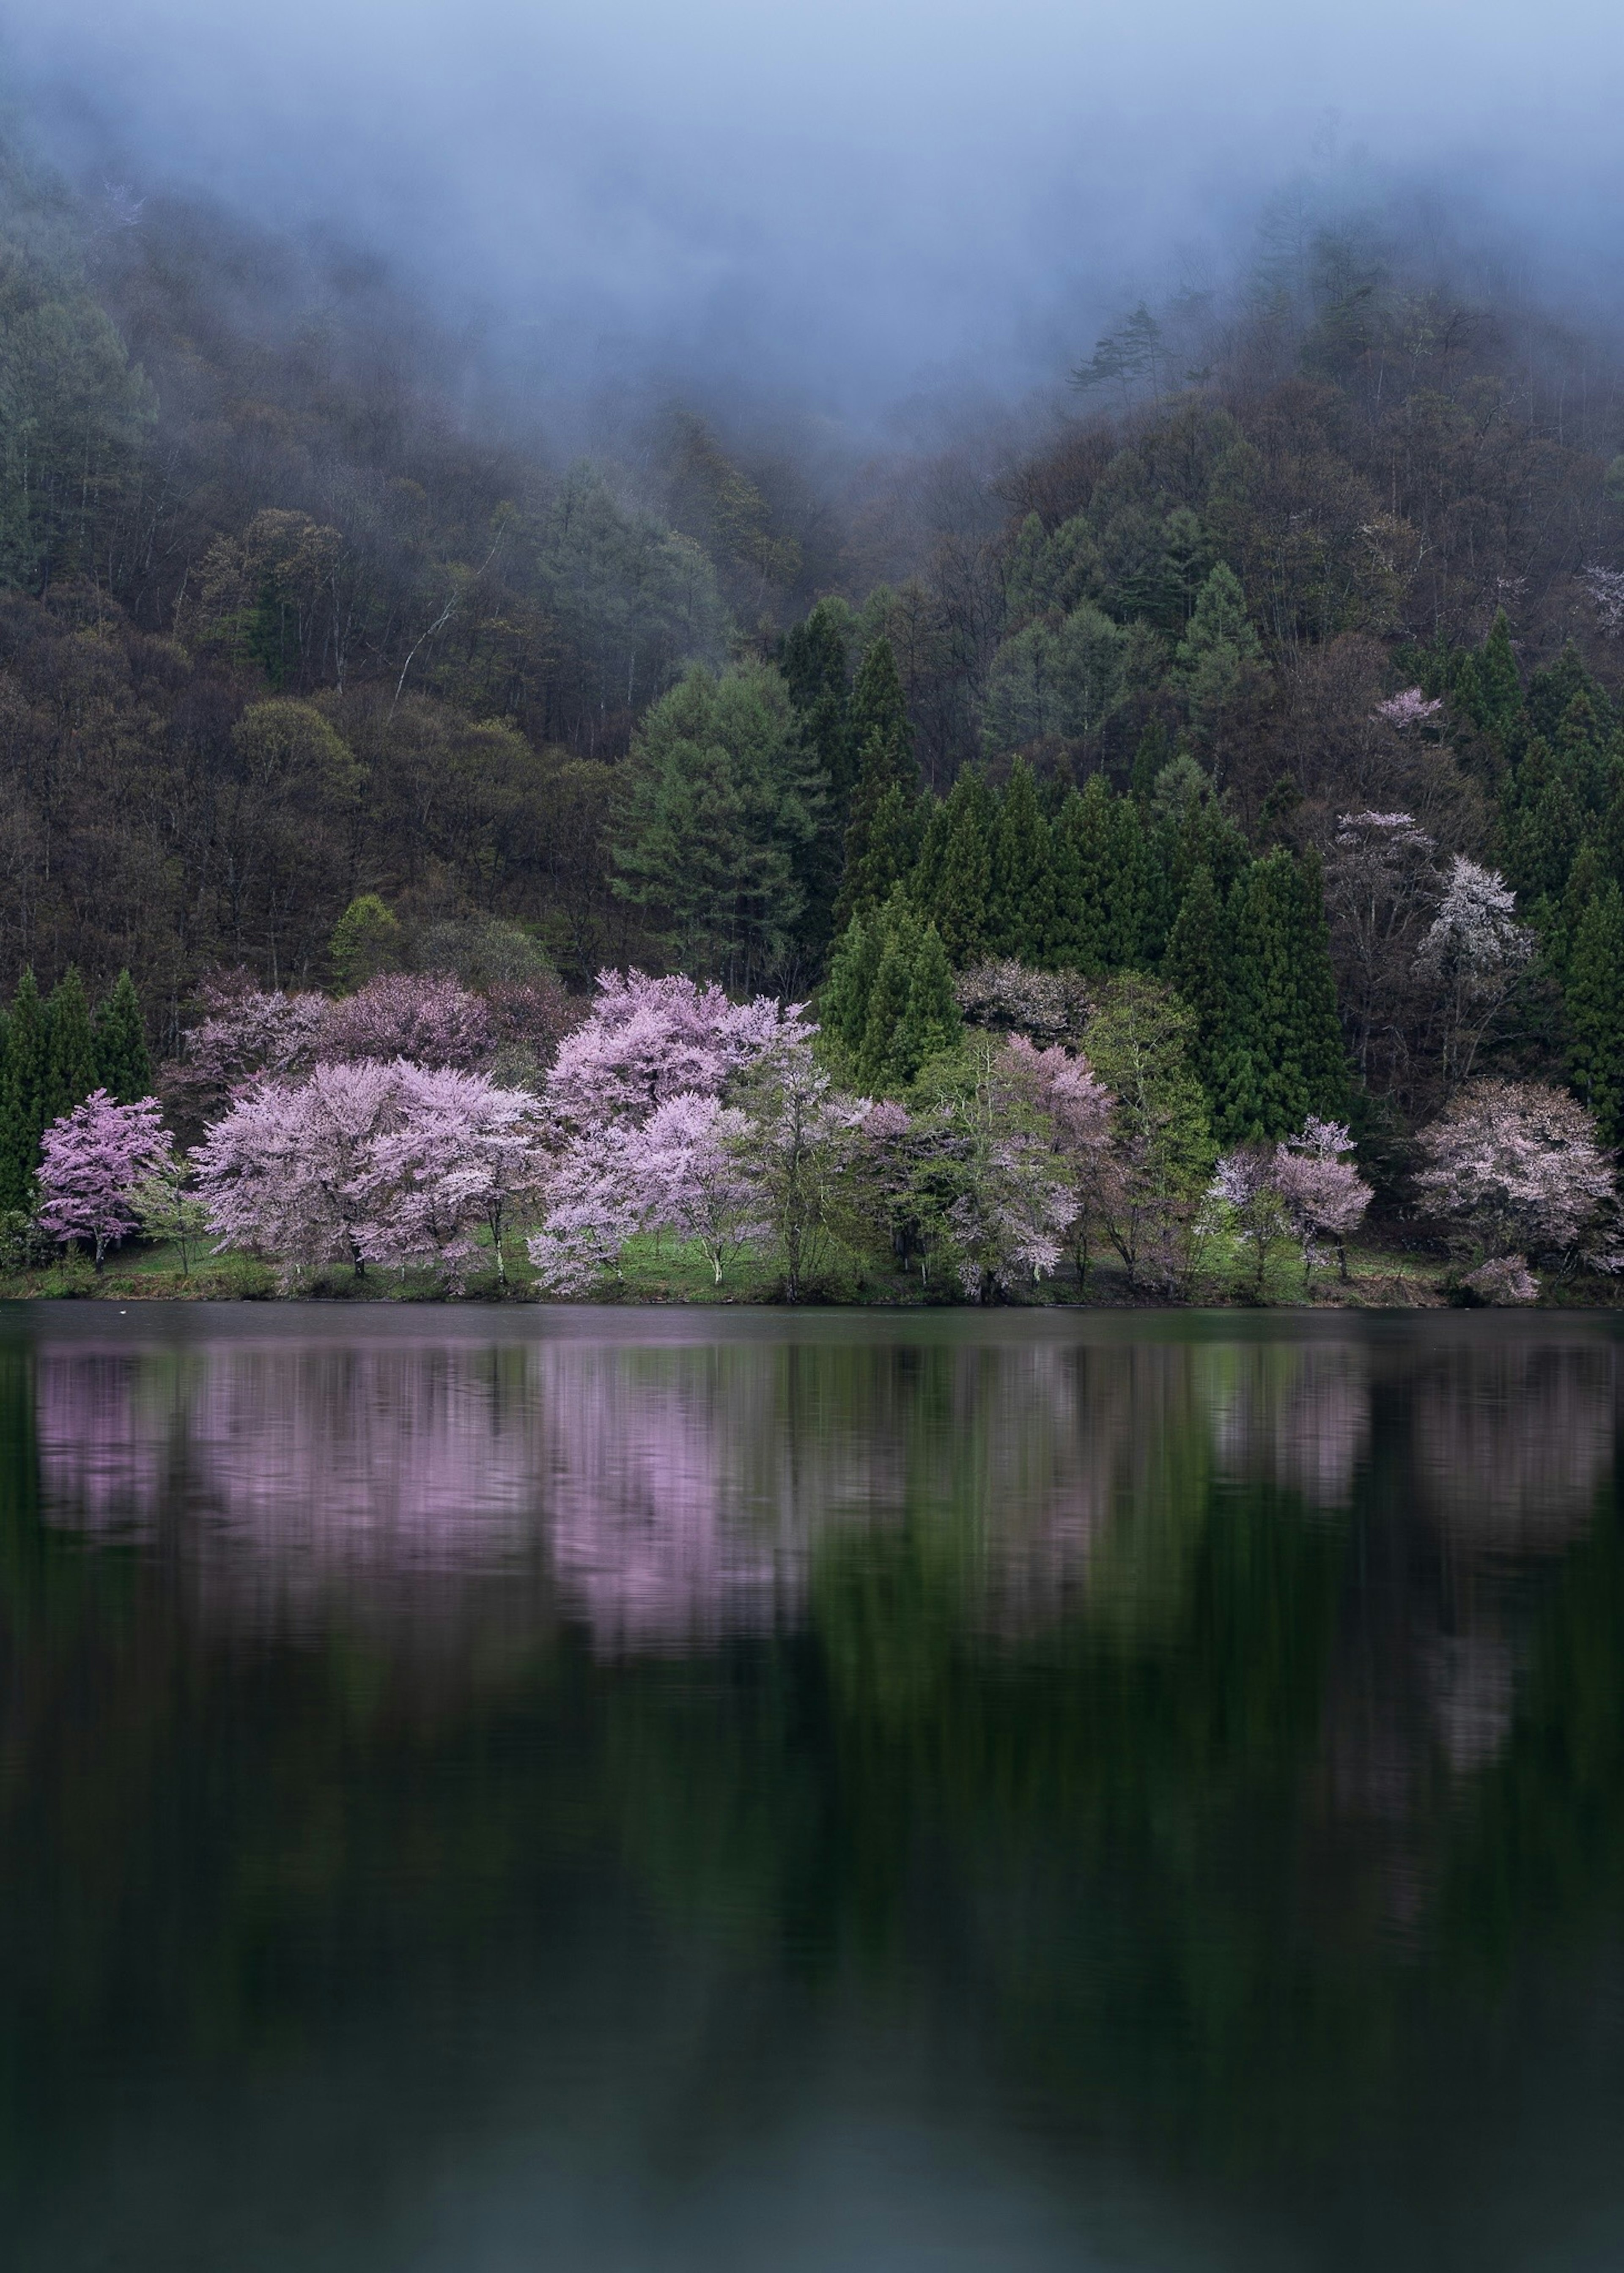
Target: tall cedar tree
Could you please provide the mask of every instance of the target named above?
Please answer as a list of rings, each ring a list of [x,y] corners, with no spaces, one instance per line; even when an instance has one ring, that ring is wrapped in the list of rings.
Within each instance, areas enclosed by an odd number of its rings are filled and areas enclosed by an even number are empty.
[[[996,802],[980,769],[970,767],[960,773],[946,799],[932,813],[914,881],[914,895],[921,913],[933,922],[954,968],[961,968],[988,953],[989,900],[992,882],[992,839],[996,819]]]
[[[1209,868],[1203,863],[1192,874],[1168,940],[1162,974],[1193,1016],[1192,1058],[1215,1119],[1222,1094],[1225,1059],[1234,1019],[1234,971],[1229,915]]]
[[[1224,1143],[1284,1137],[1312,1114],[1335,1118],[1344,1106],[1346,1075],[1318,861],[1297,862],[1282,848],[1255,862],[1232,891],[1229,908],[1234,974],[1233,1010],[1218,1085],[1217,1131]]]
[[[859,668],[849,706],[849,734],[858,767],[846,837],[843,878],[835,911],[836,927],[843,926],[853,911],[870,836],[878,809],[889,788],[898,786],[911,802],[918,794],[918,771],[901,681],[890,641],[883,636],[868,647]]]
[[[934,925],[921,918],[900,885],[883,906],[856,914],[837,948],[819,1005],[820,1022],[844,1057],[849,1076],[871,1092],[895,1092],[906,1087],[928,1059],[954,1046],[962,1031],[948,958]]]
[[[1050,959],[1056,916],[1052,831],[1040,805],[1032,769],[1024,758],[1017,758],[999,804],[990,844],[990,874],[987,925],[989,943],[995,955],[1012,957],[1029,966],[1041,966]]]
[[[54,1114],[47,1110],[50,1094],[49,1019],[31,968],[25,968],[19,981],[8,1024],[5,1090],[0,1121],[0,1206],[11,1210],[30,1210],[34,1204],[35,1174],[40,1165],[40,1137]]]
[[[847,613],[841,603],[823,600],[784,636],[779,664],[795,716],[799,741],[813,778],[822,789],[823,800],[817,829],[801,851],[796,874],[806,899],[799,933],[809,969],[822,969],[833,935],[835,906],[839,892],[857,764],[850,713],[850,669]]]
[[[96,1082],[119,1105],[132,1104],[153,1092],[154,1075],[139,998],[129,971],[122,971],[112,992],[100,1006],[93,1026]]]
[[[1138,807],[1132,799],[1115,795],[1102,774],[1094,774],[1081,792],[1069,791],[1055,823],[1057,911],[1055,941],[1057,960],[1086,971],[1101,971],[1133,967],[1147,957],[1151,903],[1151,865]]]
[[[1575,1091],[1596,1114],[1599,1136],[1605,1144],[1615,1144],[1624,1138],[1624,896],[1615,880],[1609,879],[1590,900],[1580,919],[1568,964],[1566,994],[1569,1036],[1569,1069]]]
[[[89,1005],[78,969],[71,964],[53,990],[48,1006],[49,1046],[45,1125],[74,1110],[96,1087],[97,1068]]]

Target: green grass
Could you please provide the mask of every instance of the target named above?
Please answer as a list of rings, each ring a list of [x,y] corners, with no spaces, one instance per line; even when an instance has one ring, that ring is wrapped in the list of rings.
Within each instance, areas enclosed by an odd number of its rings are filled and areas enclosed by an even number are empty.
[[[69,1255],[39,1268],[0,1275],[0,1299],[263,1301],[285,1292],[274,1267],[244,1254],[196,1253],[187,1272],[174,1245],[134,1243],[109,1255],[100,1274],[86,1256]],[[1375,1243],[1350,1245],[1346,1283],[1328,1257],[1305,1289],[1300,1258],[1286,1247],[1271,1257],[1263,1301],[1270,1308],[1435,1308],[1448,1302],[1449,1267],[1440,1257]],[[783,1272],[774,1258],[747,1251],[729,1261],[719,1284],[697,1244],[643,1235],[628,1244],[618,1276],[607,1279],[587,1299],[648,1306],[780,1303]],[[438,1272],[371,1270],[359,1279],[346,1267],[309,1274],[287,1292],[305,1299],[410,1302],[552,1300],[536,1284],[521,1234],[505,1242],[508,1278],[505,1286],[492,1264],[470,1274],[460,1295],[449,1295]],[[951,1306],[959,1299],[954,1279],[921,1288],[919,1277],[881,1269],[864,1259],[835,1251],[808,1287],[805,1302],[891,1308]],[[1025,1307],[1138,1308],[1147,1300],[1132,1290],[1115,1257],[1096,1251],[1083,1290],[1071,1265],[1015,1299]],[[1253,1306],[1250,1257],[1229,1242],[1214,1241],[1192,1300],[1198,1304]],[[1550,1308],[1611,1308],[1624,1301],[1624,1289],[1610,1279],[1590,1275],[1568,1281],[1545,1280],[1541,1301]]]

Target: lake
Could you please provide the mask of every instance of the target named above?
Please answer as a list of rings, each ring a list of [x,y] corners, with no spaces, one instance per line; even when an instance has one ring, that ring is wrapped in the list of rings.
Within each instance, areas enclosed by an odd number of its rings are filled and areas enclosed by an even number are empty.
[[[786,1312],[88,1304],[0,1308],[0,2228],[12,2273],[921,2273],[1046,2269],[1601,2269],[1624,2263],[1624,1534],[1619,1507],[1620,1333],[1596,1317]]]

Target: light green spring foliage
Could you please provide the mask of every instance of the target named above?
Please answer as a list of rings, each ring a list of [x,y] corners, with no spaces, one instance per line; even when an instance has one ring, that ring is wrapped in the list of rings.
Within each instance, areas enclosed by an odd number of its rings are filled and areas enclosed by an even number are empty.
[[[340,993],[356,992],[379,973],[398,967],[402,942],[402,926],[381,897],[373,892],[353,898],[336,925],[329,944],[329,956],[335,986]]]

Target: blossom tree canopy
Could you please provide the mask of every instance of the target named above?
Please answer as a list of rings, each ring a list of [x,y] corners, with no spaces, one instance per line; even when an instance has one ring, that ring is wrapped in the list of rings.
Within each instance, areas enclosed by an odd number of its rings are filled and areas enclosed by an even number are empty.
[[[1530,1251],[1574,1250],[1592,1239],[1615,1197],[1612,1161],[1597,1141],[1594,1116],[1568,1092],[1542,1084],[1485,1080],[1462,1089],[1440,1120],[1419,1134],[1418,1143],[1432,1164],[1416,1177],[1417,1187],[1431,1213],[1464,1222],[1493,1257]]]
[[[1310,1116],[1298,1134],[1276,1146],[1273,1174],[1288,1219],[1302,1250],[1305,1270],[1311,1269],[1316,1243],[1321,1235],[1333,1241],[1338,1249],[1343,1278],[1347,1277],[1346,1241],[1364,1219],[1373,1194],[1353,1164],[1354,1144],[1346,1124]]]
[[[371,1142],[362,1182],[377,1212],[360,1236],[368,1259],[397,1265],[432,1257],[460,1283],[477,1251],[472,1232],[480,1226],[490,1233],[499,1278],[507,1279],[503,1239],[513,1213],[540,1190],[545,1169],[539,1100],[529,1091],[500,1087],[482,1074],[401,1063],[395,1069],[397,1126],[381,1130]]]
[[[39,1181],[43,1198],[38,1219],[41,1227],[63,1242],[85,1238],[93,1243],[97,1268],[102,1265],[107,1247],[139,1227],[136,1194],[169,1153],[171,1140],[162,1125],[159,1101],[149,1097],[124,1106],[116,1103],[100,1088],[81,1105],[57,1120],[44,1134]]]
[[[380,973],[354,994],[327,1003],[314,1052],[326,1061],[406,1059],[428,1069],[468,1068],[486,1058],[493,1045],[492,1016],[486,1002],[447,972]]]
[[[373,1141],[401,1125],[402,1086],[400,1067],[365,1062],[318,1065],[301,1084],[266,1079],[238,1096],[193,1154],[211,1229],[222,1241],[277,1257],[291,1270],[345,1259],[361,1275],[379,1204],[378,1186],[370,1175]]]
[[[762,997],[745,1004],[732,1004],[718,986],[702,986],[682,975],[655,979],[634,971],[599,972],[598,991],[586,1021],[564,1039],[546,1082],[545,1099],[557,1121],[566,1129],[585,1129],[615,1118],[644,1119],[663,1101],[683,1092],[718,1097],[726,1083],[789,1039],[808,1039],[813,1030],[802,1021],[803,1007]]]
[[[1426,699],[1419,687],[1411,687],[1376,705],[1375,716],[1390,724],[1401,729],[1430,722],[1443,710],[1442,698]]]

